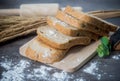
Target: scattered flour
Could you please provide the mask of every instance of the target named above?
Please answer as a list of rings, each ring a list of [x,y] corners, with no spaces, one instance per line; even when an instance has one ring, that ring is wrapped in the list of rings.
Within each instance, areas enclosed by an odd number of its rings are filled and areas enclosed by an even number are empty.
[[[65,61],[63,60],[59,62],[65,63]]]
[[[69,78],[72,78],[72,76],[67,76],[69,75],[65,72],[63,71],[59,73],[53,73],[53,75],[52,76],[56,78],[56,81],[58,78],[58,81],[63,81],[61,80],[65,81],[68,81]]]
[[[73,81],[87,81],[85,79],[81,78],[77,79]]]
[[[5,59],[7,60],[0,62],[0,66],[4,68],[6,70],[4,71],[3,71],[1,75],[3,77],[0,80],[1,81],[25,81],[27,80],[34,81],[38,80],[37,81],[86,81],[86,79],[84,79],[84,76],[78,75],[75,76],[74,74],[70,74],[66,72],[62,71],[59,71],[59,72],[55,69],[51,67],[40,65],[42,66],[37,66],[31,69],[30,70],[31,63],[32,65],[31,61],[25,60],[21,60],[18,62],[14,62],[14,65],[12,61],[13,60],[9,60]],[[105,73],[101,73],[100,75],[99,70],[99,62],[95,61],[97,62],[94,62],[90,63],[90,65],[84,69],[83,68],[83,72],[87,73],[94,76],[95,77],[99,80],[101,79],[103,75],[108,75]],[[116,59],[120,58],[120,54],[119,56],[115,57],[117,56],[113,56],[113,58],[118,58]],[[109,77],[113,77],[111,76],[113,75],[109,76]],[[74,77],[74,80],[73,79]]]
[[[87,81],[82,77],[81,76],[73,80],[71,79],[75,78],[74,74],[68,74],[68,73],[63,71],[59,71],[59,72],[54,69],[55,68],[45,66],[41,65],[43,66],[36,67],[32,69],[29,69],[30,65],[31,67],[31,62],[26,60],[21,60],[17,63],[18,62],[14,62],[14,65],[13,62],[9,60],[5,60],[5,61],[0,62],[0,66],[4,68],[6,70],[4,71],[3,71],[1,75],[2,75],[2,79],[1,77],[0,81],[25,81],[27,80],[34,81],[38,80],[36,81],[50,81],[48,80],[53,81]],[[27,71],[27,75],[26,73]]]
[[[2,56],[1,59],[2,57],[2,59],[6,57]]]
[[[39,80],[37,81],[41,80],[39,81],[45,81],[43,80],[48,81],[48,80],[55,81],[68,81],[73,78],[75,77],[72,75],[70,75],[66,72],[62,71],[58,72],[54,71],[54,69],[50,67],[42,66],[38,67],[40,68],[34,68],[33,72],[28,74],[27,78],[33,80]]]
[[[81,61],[78,57],[77,60],[77,62],[80,62]]]
[[[83,71],[90,74],[95,75],[95,70],[98,70],[97,66],[97,62],[92,62],[94,63],[91,63],[89,67],[85,68]]]
[[[99,71],[98,66],[98,62],[92,62],[89,67],[85,68],[83,71],[86,73],[88,73],[97,77],[98,80],[102,79],[101,78],[101,74],[98,73],[98,69]]]
[[[120,59],[120,55],[115,55],[111,57],[115,60],[119,60]]]
[[[44,57],[50,57],[51,55],[51,54],[50,50],[46,50],[45,52],[44,50],[42,57],[46,58]]]
[[[26,60],[21,60],[18,64],[14,65],[13,65],[12,61],[1,62],[0,65],[6,69],[7,70],[3,72],[2,75],[2,79],[0,81],[23,81],[24,79],[25,74],[24,73],[24,69],[29,66],[29,62],[25,61]]]

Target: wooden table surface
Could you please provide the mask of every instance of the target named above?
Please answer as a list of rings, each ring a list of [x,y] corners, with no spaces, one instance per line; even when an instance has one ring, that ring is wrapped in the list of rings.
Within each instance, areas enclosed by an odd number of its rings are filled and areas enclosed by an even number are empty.
[[[96,56],[92,59],[80,69],[76,72],[72,74],[70,73],[67,74],[75,76],[67,81],[74,81],[72,80],[79,81],[79,80],[82,81],[120,81],[120,51],[113,51],[109,57],[105,58],[100,58],[97,56]],[[1,9],[10,8],[19,8],[20,4],[31,3],[50,3],[54,2],[55,3],[59,3],[62,7],[67,5],[76,6],[81,6],[83,7],[83,11],[88,12],[88,11],[99,10],[105,10],[116,9],[120,9],[120,0],[10,0],[12,1],[6,0],[0,0],[0,7]],[[26,36],[17,38],[8,42],[0,44],[0,78],[2,81],[3,75],[3,73],[7,71],[1,64],[3,62],[7,59],[8,61],[12,60],[12,63],[15,64],[21,60],[26,60],[31,61],[32,65],[27,69],[33,69],[42,65],[44,65],[44,64],[29,60],[29,59],[22,57],[19,53],[19,47],[21,46],[28,41],[34,37],[35,37],[36,34],[31,34]],[[96,63],[98,64],[96,72],[95,73],[97,74],[93,74],[88,72],[83,71],[87,68],[90,68],[90,66],[92,63]],[[120,26],[120,18],[113,18],[111,19],[107,19],[107,21]],[[42,79],[38,79],[34,80],[25,78],[25,79],[22,80],[29,81],[46,81],[43,76],[43,78]],[[60,70],[54,68],[55,72],[60,72]],[[79,79],[77,80],[77,78],[82,78],[84,79]],[[49,78],[48,81],[51,81]],[[13,81],[15,80],[10,80]],[[66,81],[68,80],[63,80]],[[19,81],[21,81],[20,79]],[[59,81],[61,81],[60,79]],[[26,74],[27,76],[27,73]]]

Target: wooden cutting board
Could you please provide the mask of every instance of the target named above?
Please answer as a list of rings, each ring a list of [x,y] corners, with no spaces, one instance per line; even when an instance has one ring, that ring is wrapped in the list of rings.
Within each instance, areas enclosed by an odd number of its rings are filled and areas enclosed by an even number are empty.
[[[97,47],[100,43],[100,41],[96,41],[96,42],[89,44],[91,45],[85,46],[76,46],[72,48],[68,51],[68,53],[64,59],[63,59],[59,62],[57,62],[53,64],[46,64],[56,68],[69,72],[73,72],[77,70],[90,60],[96,53],[96,49]],[[26,49],[31,42],[34,41],[34,38],[22,46],[20,47],[19,51],[21,55],[26,57],[25,54]]]

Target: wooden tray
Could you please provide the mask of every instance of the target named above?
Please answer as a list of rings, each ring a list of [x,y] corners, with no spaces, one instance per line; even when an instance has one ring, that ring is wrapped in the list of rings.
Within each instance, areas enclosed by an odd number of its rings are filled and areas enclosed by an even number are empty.
[[[46,64],[49,65],[56,68],[69,72],[73,72],[77,70],[81,67],[93,57],[96,53],[96,49],[100,43],[100,41],[97,41],[87,46],[76,46],[70,49],[66,57],[59,62],[57,62],[53,64]],[[34,38],[22,46],[20,47],[19,51],[21,55],[26,57],[25,54],[26,48],[28,47],[29,43],[30,43],[35,40],[34,39]]]

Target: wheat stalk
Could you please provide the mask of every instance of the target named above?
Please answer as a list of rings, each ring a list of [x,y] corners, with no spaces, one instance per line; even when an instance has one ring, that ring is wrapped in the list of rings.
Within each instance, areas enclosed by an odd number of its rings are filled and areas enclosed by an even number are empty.
[[[40,26],[46,25],[46,18],[45,17],[31,18],[22,18],[18,16],[10,16],[12,17],[8,16],[0,16],[0,42],[2,42],[15,38],[19,36],[22,36],[30,33],[34,31]]]

